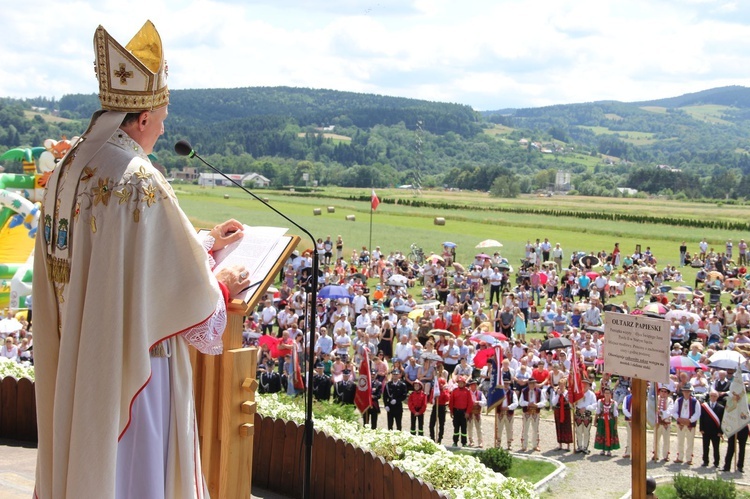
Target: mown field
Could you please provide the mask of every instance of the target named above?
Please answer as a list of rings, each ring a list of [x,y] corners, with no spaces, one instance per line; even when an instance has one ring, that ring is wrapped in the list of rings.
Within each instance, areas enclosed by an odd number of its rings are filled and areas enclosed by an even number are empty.
[[[650,224],[622,221],[587,219],[465,209],[445,210],[382,203],[372,217],[372,245],[381,247],[383,251],[408,250],[411,243],[417,243],[427,253],[440,253],[443,241],[456,242],[459,261],[469,261],[476,252],[475,244],[489,238],[500,240],[504,245],[500,253],[516,265],[523,256],[525,241],[548,237],[553,244],[559,242],[569,257],[571,251],[611,251],[618,241],[623,252],[633,252],[636,244],[651,248],[661,264],[678,262],[678,246],[685,239],[690,252],[697,250],[698,242],[704,237],[719,250],[727,239],[739,240],[750,236],[740,231],[692,228],[662,224]],[[410,190],[377,190],[380,199],[442,202],[488,208],[495,206],[619,214],[667,216],[699,220],[746,221],[750,219],[750,207],[703,204],[652,199],[620,199],[560,196],[546,197],[524,197],[514,200],[491,199],[486,193],[429,191],[417,195]],[[293,197],[289,192],[273,191],[257,191],[280,210],[308,229],[316,238],[341,235],[345,243],[345,255],[350,256],[352,249],[369,245],[370,217],[369,202],[339,199],[350,196],[369,196],[370,190],[333,188],[321,191],[318,197]],[[181,205],[196,226],[210,226],[230,216],[250,225],[290,226],[284,220],[236,188],[201,188],[191,185],[175,185]],[[446,226],[433,225],[434,217],[446,218]],[[313,216],[313,208],[322,208],[322,216]],[[300,248],[307,248],[313,245],[304,238]],[[356,222],[345,221],[346,215],[356,215]],[[332,214],[325,212],[328,206],[335,206],[336,212]],[[300,232],[290,227],[291,234]]]

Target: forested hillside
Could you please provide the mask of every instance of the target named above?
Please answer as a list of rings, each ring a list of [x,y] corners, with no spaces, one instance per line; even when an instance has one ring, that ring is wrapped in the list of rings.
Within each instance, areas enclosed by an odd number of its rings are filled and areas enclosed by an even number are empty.
[[[303,173],[319,184],[364,187],[418,183],[425,187],[451,187],[492,191],[498,197],[554,188],[558,170],[572,174],[572,187],[581,194],[622,195],[616,188],[628,187],[646,193],[691,198],[747,198],[750,191],[750,88],[727,87],[653,101],[630,103],[608,101],[477,113],[468,106],[368,94],[286,87],[260,87],[231,89],[173,90],[165,136],[157,145],[157,156],[168,170],[185,167],[192,162],[171,152],[177,139],[187,138],[202,155],[228,172],[258,171],[278,186],[302,184]],[[98,98],[93,95],[66,95],[58,101],[43,98],[23,100],[0,99],[0,153],[9,147],[41,145],[44,139],[81,134],[90,116],[98,107]],[[19,165],[4,164],[12,170]]]

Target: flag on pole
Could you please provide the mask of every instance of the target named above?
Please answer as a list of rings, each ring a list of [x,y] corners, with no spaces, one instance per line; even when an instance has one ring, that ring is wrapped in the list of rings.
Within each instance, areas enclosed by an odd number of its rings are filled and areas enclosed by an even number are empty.
[[[505,396],[505,392],[502,377],[502,368],[503,354],[502,347],[499,345],[494,348],[495,351],[493,359],[494,361],[493,370],[490,387],[487,392],[486,399],[487,397],[486,414],[500,405]]]
[[[364,349],[364,355],[360,365],[356,392],[354,402],[360,412],[363,413],[372,405],[372,385],[371,374],[368,356],[367,349]]]
[[[570,360],[571,368],[569,385],[570,403],[573,404],[584,397],[584,390],[580,371],[578,355],[577,355],[575,342],[573,342],[571,349],[571,356]]]
[[[729,392],[727,396],[721,428],[725,437],[729,438],[745,427],[750,419],[750,410],[746,396],[746,392],[742,378],[742,369],[740,363],[738,362],[737,368],[731,382]]]
[[[372,189],[371,198],[371,208],[372,210],[376,210],[380,203],[380,201],[374,189]]]
[[[305,389],[305,384],[301,373],[301,369],[297,352],[297,348],[292,348],[292,359],[294,366],[294,374],[293,385],[295,389],[300,390]]]

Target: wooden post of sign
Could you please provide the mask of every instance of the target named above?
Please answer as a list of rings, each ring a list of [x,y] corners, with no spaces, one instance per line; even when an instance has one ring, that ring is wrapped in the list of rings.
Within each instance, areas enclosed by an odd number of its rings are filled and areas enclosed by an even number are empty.
[[[632,382],[631,431],[632,442],[631,455],[632,462],[631,467],[631,481],[632,499],[646,499],[646,466],[647,460],[646,437],[646,401],[647,381],[642,379],[633,378]]]

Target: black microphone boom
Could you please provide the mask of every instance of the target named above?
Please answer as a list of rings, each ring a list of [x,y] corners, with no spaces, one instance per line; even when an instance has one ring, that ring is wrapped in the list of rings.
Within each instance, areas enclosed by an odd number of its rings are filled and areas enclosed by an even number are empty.
[[[196,153],[188,141],[180,139],[173,148],[178,155],[198,158],[197,159],[214,171],[272,210],[311,238],[313,261],[312,268],[313,284],[308,302],[309,308],[308,332],[309,338],[307,392],[305,430],[305,473],[303,487],[303,497],[307,499],[311,498],[311,476],[312,472],[311,463],[312,459],[313,429],[312,409],[314,396],[312,379],[314,375],[314,356],[316,320],[317,284],[319,269],[319,261],[315,238],[310,232],[252,192],[206,161]]]

